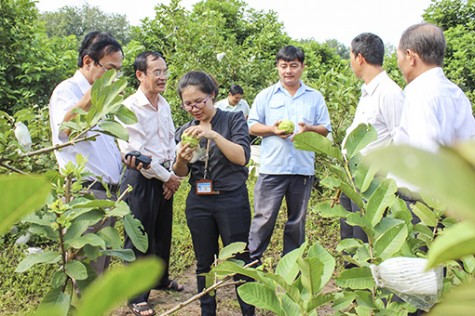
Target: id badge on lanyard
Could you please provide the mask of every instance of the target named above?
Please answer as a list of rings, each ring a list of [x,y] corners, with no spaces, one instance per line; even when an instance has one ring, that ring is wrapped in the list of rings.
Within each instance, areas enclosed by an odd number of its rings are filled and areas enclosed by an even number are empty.
[[[219,191],[214,191],[213,188],[213,181],[209,179],[206,179],[207,175],[208,164],[209,156],[210,140],[208,139],[205,157],[205,166],[204,175],[203,179],[200,179],[196,181],[196,195],[212,195],[219,194]]]

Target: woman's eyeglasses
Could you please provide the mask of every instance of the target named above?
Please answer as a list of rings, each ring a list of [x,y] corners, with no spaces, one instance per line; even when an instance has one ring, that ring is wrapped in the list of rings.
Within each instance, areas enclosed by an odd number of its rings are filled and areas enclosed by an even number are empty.
[[[201,109],[205,107],[209,99],[210,95],[207,95],[207,97],[201,101],[197,102],[194,104],[183,104],[181,105],[185,110],[190,111],[194,108],[199,109]]]

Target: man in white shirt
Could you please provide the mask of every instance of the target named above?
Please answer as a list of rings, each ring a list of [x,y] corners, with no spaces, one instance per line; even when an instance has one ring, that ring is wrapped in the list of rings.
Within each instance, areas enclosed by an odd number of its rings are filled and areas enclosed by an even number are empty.
[[[135,217],[141,221],[148,236],[149,246],[147,252],[143,253],[134,247],[130,239],[126,235],[125,248],[132,249],[138,258],[151,255],[160,257],[166,264],[166,270],[161,280],[157,280],[157,289],[180,291],[184,288],[173,280],[169,279],[168,270],[172,235],[173,195],[178,189],[180,185],[180,179],[171,170],[172,164],[175,158],[175,129],[169,104],[161,95],[165,90],[167,80],[169,75],[166,62],[159,52],[146,51],[137,56],[134,63],[135,74],[140,84],[138,90],[124,101],[124,105],[135,113],[139,122],[132,125],[126,125],[130,136],[128,142],[120,140],[119,146],[123,154],[133,151],[138,151],[142,154],[152,158],[151,166],[146,170],[139,170],[127,169],[121,184],[121,191],[125,190],[129,184],[133,187],[133,191],[128,194],[125,199]],[[149,290],[129,300],[129,306],[134,312],[138,311],[145,315],[153,315],[153,310],[148,304]]]
[[[382,66],[384,58],[384,44],[380,37],[371,33],[362,33],[354,38],[351,43],[350,56],[351,67],[356,76],[360,79],[364,81],[361,91],[361,97],[358,104],[353,122],[347,130],[343,144],[345,144],[347,136],[361,123],[370,124],[376,129],[377,135],[377,139],[361,150],[363,155],[376,148],[391,144],[400,121],[404,100],[404,96],[400,87],[387,75]],[[340,231],[341,239],[350,238],[357,238],[367,242],[367,236],[359,226],[349,226],[343,218],[340,221],[341,230]],[[346,209],[353,212],[360,210],[347,196],[343,194],[340,200],[341,205]]]
[[[75,116],[74,109],[81,109],[87,112],[91,105],[91,85],[109,69],[121,70],[123,55],[121,46],[110,34],[99,32],[90,32],[85,37],[79,50],[78,68],[74,76],[60,83],[54,90],[50,99],[49,111],[53,145],[65,143],[68,139],[69,131],[60,128],[61,123],[71,121]],[[81,154],[87,158],[85,170],[95,176],[86,177],[84,187],[89,187],[96,199],[107,199],[106,191],[100,181],[94,182],[100,178],[108,185],[113,199],[116,198],[122,165],[120,153],[113,137],[93,131],[88,132],[87,136],[99,134],[94,141],[85,141],[54,151],[60,168],[64,168],[68,162],[76,163],[76,155]],[[110,258],[103,256],[91,264],[97,274],[102,273],[109,264]],[[91,228],[91,233],[99,229]]]
[[[244,92],[241,86],[237,85],[232,85],[229,90],[228,97],[215,103],[215,107],[220,109],[226,111],[236,112],[241,111],[244,115],[247,120],[250,110],[249,106],[246,100],[242,99]]]
[[[442,68],[446,44],[443,32],[440,28],[432,24],[420,23],[410,27],[402,34],[397,52],[398,65],[407,83],[405,94],[405,100],[400,127],[396,134],[395,142],[399,144],[407,144],[435,152],[440,145],[450,145],[456,142],[470,139],[475,136],[475,123],[470,102],[461,89],[445,77]],[[418,189],[398,181],[399,186],[407,187],[413,191]]]

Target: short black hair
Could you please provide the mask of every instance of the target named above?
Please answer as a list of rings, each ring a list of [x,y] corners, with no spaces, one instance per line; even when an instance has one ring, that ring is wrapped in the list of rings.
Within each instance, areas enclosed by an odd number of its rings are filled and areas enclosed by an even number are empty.
[[[382,66],[384,59],[384,43],[380,37],[372,33],[362,33],[357,36],[352,40],[351,45],[351,51],[356,57],[359,53],[365,58],[366,62],[372,65]]]
[[[231,95],[235,95],[238,94],[243,95],[244,93],[243,88],[240,86],[236,84],[235,84],[231,85],[231,86],[229,90],[229,93],[231,93]]]
[[[284,60],[284,61],[288,62],[292,61],[296,59],[303,64],[305,59],[305,55],[303,50],[300,48],[295,47],[295,46],[290,45],[284,47],[279,50],[276,56],[276,66],[280,60]]]
[[[155,51],[146,51],[141,53],[135,58],[135,60],[133,65],[134,67],[134,71],[138,70],[144,72],[145,74],[148,67],[147,58],[152,55],[152,60],[163,59],[164,59],[163,55],[159,52]]]
[[[79,49],[78,63],[77,64],[79,68],[83,67],[83,58],[87,55],[91,57],[96,63],[103,57],[112,53],[120,51],[123,54],[122,46],[120,44],[110,33],[96,31],[92,31],[85,36],[83,40]]]

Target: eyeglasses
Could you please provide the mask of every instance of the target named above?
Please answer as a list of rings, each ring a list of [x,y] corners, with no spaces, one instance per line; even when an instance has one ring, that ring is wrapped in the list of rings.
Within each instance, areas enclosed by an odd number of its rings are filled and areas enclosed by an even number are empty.
[[[205,107],[209,99],[210,95],[207,95],[207,97],[201,101],[197,102],[194,104],[183,104],[181,105],[185,110],[190,111],[194,108],[199,109],[201,109]]]
[[[155,70],[150,72],[156,77],[164,76],[162,77],[167,78],[170,76],[170,71],[167,69],[162,69],[164,70],[158,69]]]
[[[97,60],[96,64],[99,65],[106,73],[109,70],[113,69],[116,70],[116,79],[120,78],[122,76],[122,72],[121,68],[115,69],[117,68],[113,67],[108,68],[103,65],[99,62]]]

